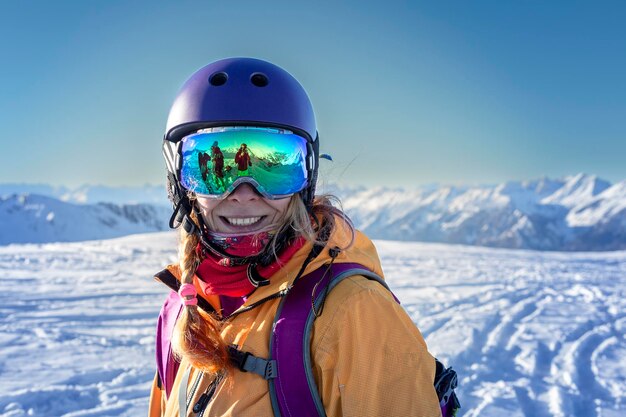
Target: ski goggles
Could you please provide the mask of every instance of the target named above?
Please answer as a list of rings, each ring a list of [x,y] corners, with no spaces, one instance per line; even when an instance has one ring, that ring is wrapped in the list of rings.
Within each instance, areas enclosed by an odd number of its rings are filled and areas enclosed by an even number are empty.
[[[180,182],[184,188],[204,197],[215,198],[224,198],[238,186],[243,183],[250,183],[265,197],[272,199],[285,198],[306,188],[308,178],[307,169],[308,143],[306,139],[290,131],[273,128],[251,127],[220,127],[202,130],[184,137],[181,141],[180,149],[182,162],[180,171]]]

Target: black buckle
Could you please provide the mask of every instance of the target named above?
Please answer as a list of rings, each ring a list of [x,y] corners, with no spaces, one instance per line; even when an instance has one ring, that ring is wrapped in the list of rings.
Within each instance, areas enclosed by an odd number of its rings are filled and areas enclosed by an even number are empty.
[[[228,347],[229,355],[230,359],[237,364],[238,369],[244,372],[248,372],[244,367],[247,360],[250,355],[249,352],[239,350],[236,345],[229,345]]]

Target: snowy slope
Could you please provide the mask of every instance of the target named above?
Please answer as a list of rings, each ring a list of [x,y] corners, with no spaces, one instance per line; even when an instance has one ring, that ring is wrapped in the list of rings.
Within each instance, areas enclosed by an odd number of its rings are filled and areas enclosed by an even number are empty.
[[[626,415],[626,252],[566,253],[494,249],[453,245],[376,241],[388,282],[424,335],[432,353],[454,366],[459,375],[462,416],[483,417],[518,416],[595,416],[614,417]],[[168,291],[151,276],[164,265],[175,260],[175,233],[165,232],[98,241],[36,245],[11,245],[0,248],[0,417],[36,415],[76,417],[83,416],[146,416],[149,389],[154,373],[154,326],[160,305]]]
[[[171,210],[164,207],[141,204],[137,205],[117,205],[109,203],[103,203],[88,205],[80,205],[63,202],[54,198],[37,195],[14,195],[0,199],[0,245],[11,243],[35,243],[61,241],[76,241],[116,237],[136,233],[167,230]]]

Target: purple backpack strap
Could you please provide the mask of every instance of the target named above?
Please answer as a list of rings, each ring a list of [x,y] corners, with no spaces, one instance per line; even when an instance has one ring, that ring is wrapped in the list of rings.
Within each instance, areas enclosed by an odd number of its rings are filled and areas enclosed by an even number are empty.
[[[323,267],[301,278],[281,301],[273,326],[273,331],[270,343],[270,360],[276,360],[277,377],[269,380],[270,393],[274,415],[284,417],[317,417],[326,415],[313,375],[310,348],[310,339],[311,331],[316,315],[320,310],[329,291],[343,279],[355,275],[361,275],[369,279],[378,281],[387,288],[386,283],[377,275],[360,264],[352,263],[341,263]],[[315,299],[315,312],[311,301]]]

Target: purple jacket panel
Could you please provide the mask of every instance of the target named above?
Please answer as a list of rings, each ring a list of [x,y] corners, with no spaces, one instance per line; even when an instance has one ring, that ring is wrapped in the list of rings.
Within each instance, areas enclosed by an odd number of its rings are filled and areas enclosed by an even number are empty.
[[[168,297],[163,304],[157,323],[156,342],[156,355],[157,369],[161,383],[167,397],[169,397],[174,380],[180,363],[175,360],[171,351],[171,341],[174,328],[183,306],[180,297],[177,292],[171,291]]]

